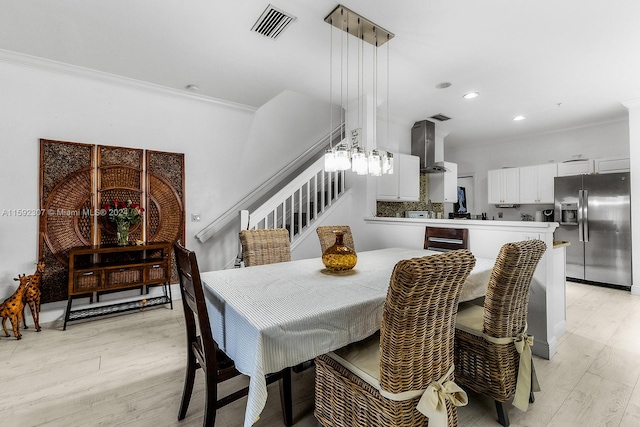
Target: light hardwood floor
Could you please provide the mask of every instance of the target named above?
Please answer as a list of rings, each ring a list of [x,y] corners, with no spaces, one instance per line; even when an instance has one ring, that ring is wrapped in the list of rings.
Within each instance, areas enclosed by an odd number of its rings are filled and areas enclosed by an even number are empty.
[[[176,418],[183,382],[185,349],[182,307],[178,301],[176,309],[156,308],[140,312],[70,324],[64,332],[60,321],[44,325],[40,334],[30,328],[24,331],[22,340],[1,337],[0,345],[0,425],[16,427],[29,426],[180,426],[202,426],[203,392],[202,374],[198,374],[193,397],[186,419],[179,423]],[[556,356],[550,361],[537,358],[535,364],[543,391],[536,394],[536,401],[525,414],[507,404],[512,426],[622,426],[640,426],[640,298],[623,291],[567,282],[567,316],[568,332],[561,338]],[[301,374],[294,374],[294,418],[298,427],[317,426],[313,413],[314,370],[310,369]],[[459,410],[459,427],[498,427],[491,400],[469,393],[469,405]],[[257,426],[282,426],[277,383],[270,386],[267,405]],[[219,410],[217,427],[242,427],[245,398]]]

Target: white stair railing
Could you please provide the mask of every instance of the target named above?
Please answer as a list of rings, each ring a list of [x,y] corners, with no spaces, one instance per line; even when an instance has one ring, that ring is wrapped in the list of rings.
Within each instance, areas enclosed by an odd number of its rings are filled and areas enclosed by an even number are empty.
[[[272,228],[284,228],[288,229],[292,246],[302,236],[304,231],[333,204],[345,193],[345,172],[341,171],[330,173],[324,173],[324,159],[320,158],[261,206],[252,212],[241,211],[241,229]]]

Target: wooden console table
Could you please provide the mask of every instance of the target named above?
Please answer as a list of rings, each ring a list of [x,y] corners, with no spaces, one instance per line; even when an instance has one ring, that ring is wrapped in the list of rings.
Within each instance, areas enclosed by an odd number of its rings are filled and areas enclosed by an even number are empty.
[[[69,255],[68,302],[66,310],[63,330],[66,330],[67,322],[82,319],[159,305],[168,304],[173,308],[170,288],[172,243],[153,243],[139,246],[101,246],[83,247],[71,249]],[[74,297],[92,295],[96,293],[146,287],[150,285],[163,285],[163,296],[110,304],[103,304],[93,307],[72,310],[72,301]]]

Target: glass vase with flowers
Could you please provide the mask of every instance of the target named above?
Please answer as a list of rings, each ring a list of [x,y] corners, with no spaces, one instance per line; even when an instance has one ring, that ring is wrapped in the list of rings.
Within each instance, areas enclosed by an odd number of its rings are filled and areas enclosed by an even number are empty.
[[[134,203],[130,200],[122,201],[114,200],[109,204],[104,204],[102,208],[108,216],[110,221],[116,223],[116,228],[117,244],[121,246],[128,245],[128,240],[129,230],[131,226],[142,221],[142,217],[144,210],[138,203]]]

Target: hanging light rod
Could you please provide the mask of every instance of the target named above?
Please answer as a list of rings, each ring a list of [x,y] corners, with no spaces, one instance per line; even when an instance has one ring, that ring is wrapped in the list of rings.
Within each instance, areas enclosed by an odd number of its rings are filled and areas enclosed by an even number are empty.
[[[339,5],[323,20],[326,22],[340,29],[377,47],[381,46],[385,43],[393,38],[394,34],[388,31],[344,6]]]

